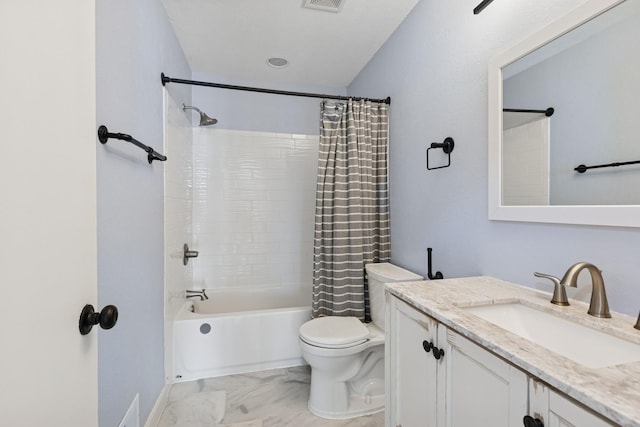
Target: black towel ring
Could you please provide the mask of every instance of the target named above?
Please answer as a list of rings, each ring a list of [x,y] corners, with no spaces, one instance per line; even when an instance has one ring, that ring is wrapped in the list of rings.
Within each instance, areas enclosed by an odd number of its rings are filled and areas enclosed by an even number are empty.
[[[426,156],[427,166],[427,170],[431,170],[449,167],[451,163],[451,153],[454,149],[455,144],[452,137],[446,137],[442,143],[431,143],[430,148],[427,149]],[[447,164],[442,166],[430,167],[429,160],[429,151],[433,149],[437,149],[440,148],[444,151],[444,153],[448,155],[447,160]]]

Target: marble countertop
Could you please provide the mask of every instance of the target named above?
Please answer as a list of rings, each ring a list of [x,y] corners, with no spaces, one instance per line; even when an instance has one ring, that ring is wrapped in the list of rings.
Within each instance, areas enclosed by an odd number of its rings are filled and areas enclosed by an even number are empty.
[[[611,319],[600,319],[587,314],[588,304],[570,299],[571,306],[561,307],[550,303],[550,294],[490,277],[483,276],[469,278],[393,283],[386,285],[389,292],[417,309],[530,374],[614,422],[624,426],[640,427],[640,361],[616,366],[595,369],[589,368],[565,357],[545,349],[530,341],[466,312],[463,307],[503,302],[518,302],[547,312],[558,313],[563,317],[590,327],[640,344],[640,332],[632,327],[637,319],[612,311]],[[598,348],[596,343],[593,351],[607,351]]]

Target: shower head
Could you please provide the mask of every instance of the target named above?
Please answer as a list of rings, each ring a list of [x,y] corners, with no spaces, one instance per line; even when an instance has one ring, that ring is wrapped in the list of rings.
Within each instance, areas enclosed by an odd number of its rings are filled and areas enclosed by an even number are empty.
[[[195,107],[191,106],[187,106],[183,104],[183,111],[189,110],[193,110],[197,111],[200,115],[200,121],[199,126],[201,127],[213,125],[217,123],[217,119],[213,118],[210,117],[203,112],[199,109]]]

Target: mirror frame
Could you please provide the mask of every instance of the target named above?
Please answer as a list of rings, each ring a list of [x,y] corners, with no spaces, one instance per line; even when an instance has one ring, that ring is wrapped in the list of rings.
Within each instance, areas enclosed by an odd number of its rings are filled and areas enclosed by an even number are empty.
[[[590,0],[540,31],[491,60],[488,71],[488,215],[490,220],[592,225],[634,227],[640,227],[640,205],[598,205],[566,206],[559,205],[547,206],[503,206],[501,200],[502,190],[502,138],[503,130],[502,111],[503,107],[502,68],[520,59],[535,50],[560,37],[593,18],[622,3],[627,0]]]

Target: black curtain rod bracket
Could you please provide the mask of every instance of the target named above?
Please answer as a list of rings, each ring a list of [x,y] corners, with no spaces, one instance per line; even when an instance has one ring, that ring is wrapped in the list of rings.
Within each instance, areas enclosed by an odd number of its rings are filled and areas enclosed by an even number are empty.
[[[505,108],[504,107],[503,112],[528,113],[536,113],[545,114],[546,117],[551,117],[554,113],[555,112],[554,108],[550,107],[544,110],[528,109],[513,109]]]
[[[272,94],[304,97],[341,100],[354,100],[359,101],[363,100],[368,101],[387,104],[391,104],[391,100],[390,96],[385,99],[374,99],[358,97],[341,96],[311,93],[277,90],[262,88],[232,85],[217,83],[206,82],[190,80],[173,78],[167,76],[163,73],[161,73],[161,80],[163,87],[168,83],[174,83],[225,89],[246,91],[253,92]]]
[[[451,163],[451,153],[454,149],[455,144],[452,137],[446,137],[442,143],[431,143],[429,148],[427,149],[426,154],[427,170],[431,170],[449,167]],[[433,149],[442,149],[444,153],[448,155],[447,161],[449,162],[445,165],[436,167],[430,167],[429,160],[429,151]]]
[[[102,144],[106,144],[110,138],[122,140],[129,142],[142,149],[148,154],[147,157],[149,164],[151,164],[153,160],[166,161],[167,157],[157,152],[150,147],[138,141],[134,138],[129,135],[120,133],[110,133],[105,125],[101,125],[98,129],[97,133],[98,135],[98,139]]]
[[[627,165],[640,164],[640,160],[635,161],[621,162],[617,162],[606,164],[595,165],[589,166],[582,164],[573,169],[579,173],[585,173],[587,170],[592,169],[602,168],[615,167],[623,166]]]

